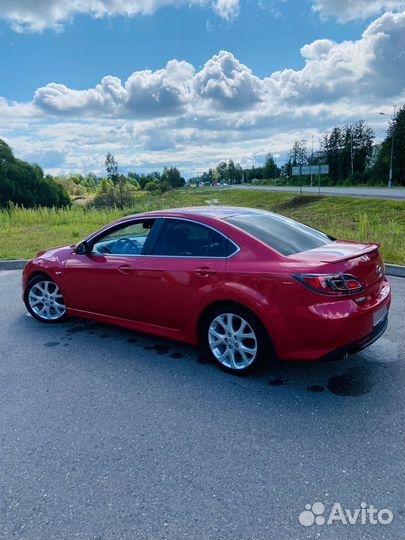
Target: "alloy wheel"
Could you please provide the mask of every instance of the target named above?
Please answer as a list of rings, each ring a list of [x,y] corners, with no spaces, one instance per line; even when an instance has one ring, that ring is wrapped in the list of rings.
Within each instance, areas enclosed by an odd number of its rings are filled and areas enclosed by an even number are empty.
[[[235,370],[244,370],[250,366],[254,361],[257,355],[258,349],[258,342],[257,337],[251,325],[242,316],[232,313],[222,313],[213,319],[208,329],[208,340],[211,351],[217,360],[225,367]]]
[[[65,306],[62,294],[57,284],[52,281],[43,280],[34,284],[29,291],[28,298],[29,305],[33,312],[40,318],[47,321],[54,321],[63,317],[66,312],[66,306]]]

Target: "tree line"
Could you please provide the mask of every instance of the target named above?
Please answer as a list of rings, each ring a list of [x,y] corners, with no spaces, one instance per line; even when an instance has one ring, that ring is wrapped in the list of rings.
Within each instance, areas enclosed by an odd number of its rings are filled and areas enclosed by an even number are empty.
[[[71,200],[87,199],[90,194],[91,205],[97,208],[108,207],[114,207],[123,208],[132,204],[136,191],[142,190],[157,194],[172,189],[184,186],[185,181],[177,167],[164,167],[162,172],[155,171],[149,174],[141,174],[130,172],[126,175],[120,174],[117,162],[112,154],[108,153],[105,160],[106,172],[105,176],[98,176],[91,172],[85,175],[75,174],[67,177],[46,175],[38,164],[32,164],[16,158],[8,144],[0,138],[0,207],[4,208],[12,204],[20,205],[29,208],[40,206],[55,207],[71,206]]]
[[[119,172],[119,166],[117,161],[111,153],[106,154],[105,164],[106,174],[101,177],[97,177],[93,172],[86,175],[74,175],[67,178],[61,177],[56,177],[55,180],[63,184],[72,197],[77,199],[91,195],[91,200],[90,205],[96,208],[113,207],[124,208],[132,205],[136,191],[145,191],[154,194],[159,194],[185,185],[185,180],[181,175],[180,171],[175,167],[164,167],[162,172],[156,171],[146,174],[139,174],[135,172],[129,172],[125,175]]]
[[[389,177],[396,185],[405,185],[405,105],[398,109],[390,120],[386,135],[381,144],[374,145],[375,135],[373,129],[362,120],[342,126],[336,126],[322,136],[316,152],[308,141],[296,140],[290,150],[287,161],[279,168],[272,153],[266,155],[264,165],[245,168],[232,160],[222,161],[215,167],[189,179],[189,184],[239,184],[244,182],[267,183],[274,180],[279,184],[298,184],[312,181],[311,177],[292,176],[293,166],[329,164],[329,175],[321,181],[324,185],[357,184],[386,185]],[[120,208],[131,205],[136,191],[143,190],[152,193],[160,193],[184,186],[186,182],[177,167],[165,167],[162,172],[157,171],[147,174],[129,172],[125,175],[121,174],[117,162],[112,154],[107,154],[105,162],[106,174],[101,177],[93,173],[72,175],[68,177],[45,175],[41,167],[16,158],[7,143],[0,139],[0,207],[6,207],[11,203],[29,207],[42,206],[59,207],[71,205],[71,198],[87,197],[91,194],[92,204],[96,207],[116,206]]]
[[[301,177],[293,175],[293,167],[307,165],[329,165],[329,175],[321,181],[325,184],[337,185],[342,184],[359,184],[386,185],[389,177],[389,171],[392,163],[392,180],[394,184],[405,185],[405,154],[403,150],[405,146],[405,105],[395,113],[391,120],[385,138],[380,145],[374,145],[375,135],[374,130],[362,120],[342,126],[336,126],[321,136],[318,150],[313,151],[313,142],[300,139],[295,141],[289,152],[288,160],[279,168],[272,153],[266,155],[264,165],[259,167],[243,168],[232,160],[219,162],[218,166],[190,179],[191,184],[239,184],[243,182],[262,183],[274,180],[279,184],[296,184],[312,181],[310,176]]]
[[[52,206],[59,207],[70,205],[70,197],[66,190],[62,185],[55,182],[51,176],[45,175],[41,167],[16,158],[11,149],[4,141],[0,139],[0,207],[5,207],[12,203],[28,207],[32,207],[41,205],[52,207]]]
[[[133,203],[134,196],[134,192],[142,190],[157,194],[176,188],[185,186],[185,180],[181,175],[179,170],[175,167],[165,167],[162,173],[156,171],[148,175],[129,172],[127,176],[119,174],[118,163],[112,154],[108,153],[105,160],[106,172],[106,177],[101,179],[100,184],[96,190],[96,194],[92,203],[96,208],[111,207],[125,208]]]

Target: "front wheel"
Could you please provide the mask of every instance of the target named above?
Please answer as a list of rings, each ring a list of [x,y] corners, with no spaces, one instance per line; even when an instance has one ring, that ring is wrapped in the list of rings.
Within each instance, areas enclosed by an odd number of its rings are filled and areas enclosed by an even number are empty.
[[[24,294],[24,302],[30,314],[39,321],[47,323],[55,323],[61,321],[66,315],[66,308],[62,294],[58,285],[47,276],[37,276],[29,281]]]
[[[226,371],[235,374],[244,374],[256,368],[262,359],[266,351],[271,352],[270,343],[266,332],[259,320],[251,313],[242,307],[230,305],[216,309],[207,316],[203,324],[203,334],[204,344],[209,354],[219,366]]]

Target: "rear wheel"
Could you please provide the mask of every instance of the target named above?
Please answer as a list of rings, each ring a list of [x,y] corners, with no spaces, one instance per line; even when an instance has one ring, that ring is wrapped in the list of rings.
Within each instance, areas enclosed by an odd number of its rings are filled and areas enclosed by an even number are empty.
[[[209,313],[203,324],[203,334],[204,344],[208,352],[215,362],[225,371],[235,374],[244,374],[256,368],[261,361],[266,351],[270,353],[271,349],[267,333],[258,319],[250,311],[238,306],[230,305],[218,308]]]
[[[25,292],[24,297],[25,304],[30,314],[39,321],[47,323],[55,323],[64,319],[66,315],[66,308],[62,294],[58,285],[50,278],[44,275],[35,277],[29,281],[28,285]]]

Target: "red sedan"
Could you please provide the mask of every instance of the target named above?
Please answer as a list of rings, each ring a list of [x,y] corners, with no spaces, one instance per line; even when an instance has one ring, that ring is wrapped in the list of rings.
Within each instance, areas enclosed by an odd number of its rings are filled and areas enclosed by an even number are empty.
[[[283,360],[315,360],[336,358],[365,348],[381,336],[387,327],[391,295],[378,245],[337,240],[312,228],[282,216],[261,210],[229,207],[200,207],[150,212],[123,218],[92,234],[77,245],[48,250],[40,253],[26,265],[23,275],[23,298],[29,312],[38,320],[49,323],[60,321],[67,315],[91,319],[194,344],[202,343],[220,367],[233,373],[244,373],[256,366],[261,360],[276,357]]]

